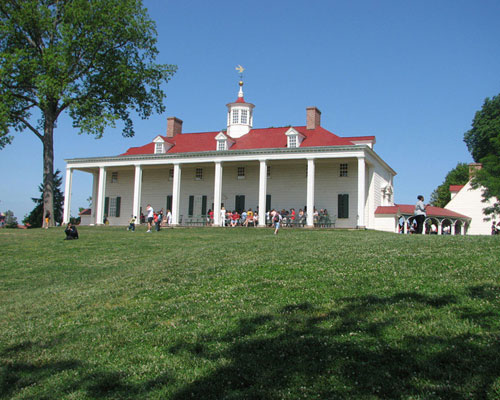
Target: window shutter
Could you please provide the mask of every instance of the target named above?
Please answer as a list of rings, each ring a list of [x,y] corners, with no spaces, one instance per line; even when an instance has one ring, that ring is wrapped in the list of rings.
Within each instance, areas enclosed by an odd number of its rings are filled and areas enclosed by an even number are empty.
[[[104,215],[107,217],[109,217],[109,197],[105,197],[104,210]]]
[[[121,197],[117,197],[116,200],[116,215],[114,216],[119,217],[120,217],[120,211],[121,201]]]
[[[266,196],[266,212],[271,210],[271,196],[272,195],[268,194]]]
[[[339,194],[338,197],[338,218],[349,218],[349,195],[347,194]]]
[[[243,195],[236,195],[235,202],[235,207],[237,212],[240,213],[244,210],[245,210],[245,196]]]
[[[194,203],[194,197],[195,196],[191,195],[189,197],[189,202],[188,215],[191,216],[193,215]]]
[[[167,195],[166,202],[166,210],[172,210],[172,195]]]
[[[201,213],[204,217],[207,213],[207,196],[203,194],[202,199]]]

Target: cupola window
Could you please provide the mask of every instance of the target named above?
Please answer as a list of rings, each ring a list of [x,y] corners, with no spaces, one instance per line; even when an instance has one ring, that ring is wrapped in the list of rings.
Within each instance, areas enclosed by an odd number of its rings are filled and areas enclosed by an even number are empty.
[[[234,109],[232,112],[233,114],[232,123],[235,124],[239,123],[239,111],[238,109]]]
[[[243,124],[247,124],[248,120],[248,111],[246,109],[242,109],[241,112],[241,123]]]

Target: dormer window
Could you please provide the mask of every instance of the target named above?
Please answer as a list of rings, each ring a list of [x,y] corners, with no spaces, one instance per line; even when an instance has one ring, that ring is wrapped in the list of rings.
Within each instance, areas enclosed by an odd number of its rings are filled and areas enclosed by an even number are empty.
[[[227,140],[219,140],[217,143],[217,149],[218,151],[222,151],[227,150]]]
[[[171,147],[172,146],[169,142],[165,142],[164,138],[162,136],[158,135],[153,139],[154,147],[154,154],[163,154],[167,152]]]
[[[215,138],[217,143],[216,148],[217,151],[224,151],[229,149],[229,148],[234,142],[228,139],[228,138],[222,130]]]
[[[287,137],[287,147],[290,148],[298,148],[304,138],[304,136],[298,132],[298,131],[293,128],[289,128],[289,130],[285,133]]]
[[[163,154],[164,152],[164,143],[160,143],[158,142],[156,143],[155,144],[155,154]]]

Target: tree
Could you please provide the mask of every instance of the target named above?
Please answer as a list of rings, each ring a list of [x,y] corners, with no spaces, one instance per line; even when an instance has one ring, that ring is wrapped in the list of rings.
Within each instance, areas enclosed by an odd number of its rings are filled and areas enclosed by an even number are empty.
[[[443,183],[436,188],[432,193],[430,197],[430,204],[434,206],[442,208],[446,206],[451,199],[451,197],[449,189],[450,185],[464,185],[468,182],[469,178],[469,169],[468,164],[464,163],[458,163],[455,168],[448,172]]]
[[[10,210],[9,210],[5,212],[5,227],[8,228],[18,228],[17,218],[15,217],[13,212]]]
[[[54,180],[52,184],[54,191],[54,207],[53,219],[57,223],[62,223],[64,199],[64,195],[61,189],[62,181],[61,172],[56,169],[54,176]],[[41,194],[39,198],[31,198],[36,205],[29,215],[24,218],[23,223],[33,228],[38,227],[42,227],[44,218],[44,213],[43,188],[44,190],[43,183],[39,185],[39,190]]]
[[[473,187],[483,187],[483,201],[493,199],[493,205],[484,209],[485,215],[500,215],[500,106],[500,95],[496,95],[492,99],[486,98],[481,110],[476,113],[472,123],[472,128],[464,134],[464,140],[474,160],[482,164],[482,168],[475,173],[472,182]]]
[[[122,120],[124,124],[122,135],[128,137],[135,135],[130,111],[136,113],[143,119],[148,117],[154,112],[164,112],[163,99],[165,95],[161,85],[169,80],[176,70],[176,66],[155,64],[157,53],[155,24],[149,17],[140,0],[1,0],[0,5],[0,149],[13,140],[11,132],[29,130],[39,138],[43,145],[43,193],[44,215],[48,210],[53,216],[54,188],[53,156],[54,130],[57,121],[63,112],[67,112],[80,133],[86,133],[101,137],[108,126],[115,127],[116,120]]]

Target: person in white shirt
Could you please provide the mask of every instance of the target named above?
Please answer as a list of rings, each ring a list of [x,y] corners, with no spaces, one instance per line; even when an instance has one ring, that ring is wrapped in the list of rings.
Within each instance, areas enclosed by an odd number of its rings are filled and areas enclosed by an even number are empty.
[[[222,206],[220,212],[220,225],[221,227],[225,227],[226,225],[226,211],[224,206]]]
[[[150,233],[154,219],[154,210],[150,204],[148,204],[146,208],[147,213],[147,217],[148,227],[147,233]]]
[[[426,211],[427,205],[424,204],[424,196],[420,195],[417,197],[418,201],[415,207],[414,216],[414,220],[416,221],[417,225],[415,234],[422,234],[422,232],[426,216]]]

